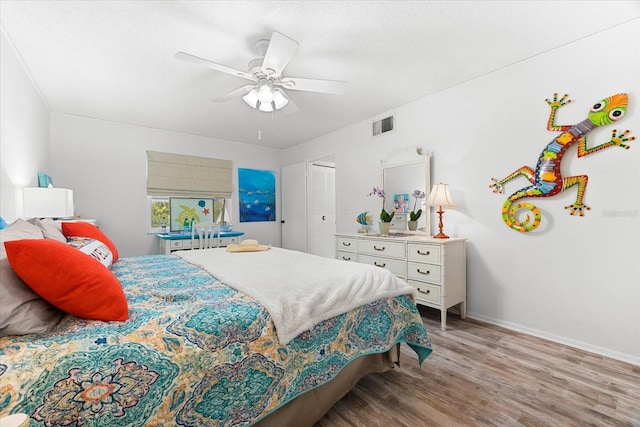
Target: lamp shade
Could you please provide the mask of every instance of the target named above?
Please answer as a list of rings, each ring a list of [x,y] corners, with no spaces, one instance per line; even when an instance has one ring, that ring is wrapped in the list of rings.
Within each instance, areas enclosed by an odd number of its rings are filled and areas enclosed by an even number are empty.
[[[73,195],[73,191],[69,189],[59,188],[23,188],[23,205],[25,217],[52,218],[64,218],[73,217],[74,213]]]
[[[450,208],[455,208],[456,205],[451,196],[447,184],[440,183],[433,186],[429,195],[426,201],[427,204],[431,206],[440,206]]]
[[[274,89],[274,97],[273,102],[276,110],[279,110],[283,108],[288,104],[289,100],[289,99],[285,97],[283,93],[278,89]]]
[[[254,88],[247,93],[247,94],[243,96],[243,100],[250,106],[253,108],[257,108],[258,98],[258,91]]]

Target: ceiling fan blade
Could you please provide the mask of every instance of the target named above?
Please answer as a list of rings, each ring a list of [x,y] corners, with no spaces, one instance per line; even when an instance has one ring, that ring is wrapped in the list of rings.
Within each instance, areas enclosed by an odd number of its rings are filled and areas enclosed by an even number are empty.
[[[341,95],[345,93],[347,88],[348,83],[346,81],[326,80],[310,79],[287,77],[281,80],[279,84],[283,87],[287,89],[293,90],[315,92],[332,94]]]
[[[201,65],[212,69],[218,71],[253,81],[256,81],[256,78],[252,75],[246,72],[242,71],[213,62],[184,52],[178,52],[175,54],[175,58],[179,59],[199,65]]]
[[[275,74],[276,76],[280,76],[283,70],[289,62],[296,50],[298,46],[297,42],[282,34],[277,32],[274,32],[271,37],[269,44],[265,54],[262,66],[262,70],[265,74],[270,75]]]
[[[245,85],[228,93],[215,98],[210,101],[213,102],[225,102],[231,99],[243,96],[256,86],[254,85]]]

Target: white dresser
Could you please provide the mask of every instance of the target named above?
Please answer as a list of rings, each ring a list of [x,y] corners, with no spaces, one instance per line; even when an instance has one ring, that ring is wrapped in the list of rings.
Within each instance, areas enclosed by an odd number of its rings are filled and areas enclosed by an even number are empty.
[[[394,237],[393,231],[389,237],[382,237],[378,234],[336,234],[336,257],[343,260],[364,263],[387,269],[417,289],[416,303],[441,310],[441,329],[446,330],[447,309],[459,303],[462,318],[466,318],[466,250],[464,238],[437,239],[419,234],[400,233]]]

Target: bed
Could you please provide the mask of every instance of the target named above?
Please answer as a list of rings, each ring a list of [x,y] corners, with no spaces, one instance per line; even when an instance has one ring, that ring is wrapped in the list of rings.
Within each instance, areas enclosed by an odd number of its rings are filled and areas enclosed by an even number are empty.
[[[113,263],[110,270],[120,282],[128,303],[128,320],[107,322],[65,315],[57,326],[45,333],[0,337],[0,416],[16,413],[29,414],[32,425],[113,426],[310,426],[318,420],[367,373],[391,370],[399,361],[399,345],[409,345],[418,355],[420,364],[432,351],[424,326],[411,296],[406,294],[377,299],[321,321],[290,339],[284,339],[278,332],[270,312],[247,293],[225,284],[209,271],[212,267],[189,260],[179,252],[174,255],[155,255],[121,258]],[[284,249],[273,248],[260,254],[289,255]],[[221,248],[194,252],[202,256],[208,252],[227,252]],[[265,274],[258,270],[254,280],[259,282]],[[244,257],[248,271],[255,265]],[[248,254],[235,254],[238,260]]]

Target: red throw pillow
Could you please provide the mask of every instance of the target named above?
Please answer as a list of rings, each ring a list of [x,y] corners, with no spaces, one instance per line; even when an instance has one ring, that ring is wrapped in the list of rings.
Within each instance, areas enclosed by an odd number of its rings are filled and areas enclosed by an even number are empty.
[[[81,221],[75,222],[62,222],[62,231],[65,237],[88,237],[103,242],[109,248],[112,253],[114,263],[119,257],[117,247],[98,227],[90,223]]]
[[[125,321],[128,317],[128,304],[121,285],[115,275],[97,260],[64,243],[51,239],[29,240],[21,240],[5,242],[5,247],[8,260],[13,270],[27,285],[48,302],[62,310],[77,317],[107,321]]]

